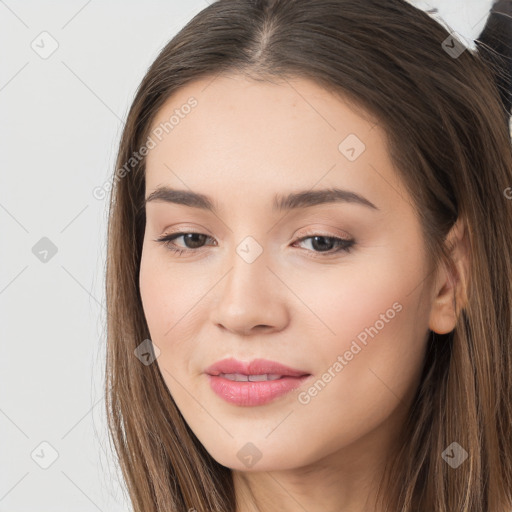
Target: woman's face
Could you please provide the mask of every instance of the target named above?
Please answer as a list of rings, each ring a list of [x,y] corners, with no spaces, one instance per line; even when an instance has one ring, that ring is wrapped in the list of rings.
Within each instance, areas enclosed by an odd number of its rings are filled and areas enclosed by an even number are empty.
[[[352,464],[378,455],[394,434],[417,387],[425,351],[432,300],[422,234],[410,199],[392,167],[381,128],[311,81],[302,78],[280,83],[258,82],[234,75],[200,80],[181,89],[166,102],[153,123],[146,170],[146,199],[161,186],[182,194],[163,193],[146,203],[147,219],[140,273],[140,290],[151,338],[159,355],[156,361],[172,396],[191,429],[213,457],[223,465],[240,470],[298,469],[342,452]],[[255,377],[243,383],[206,373],[213,363],[232,357],[244,363],[263,358],[297,370],[306,377],[282,377],[270,382],[256,382],[269,377]],[[285,373],[281,368],[246,366],[245,374]],[[179,234],[166,245],[157,238]],[[320,192],[329,189],[349,192],[328,195]],[[227,368],[223,373],[236,373],[237,368]]]

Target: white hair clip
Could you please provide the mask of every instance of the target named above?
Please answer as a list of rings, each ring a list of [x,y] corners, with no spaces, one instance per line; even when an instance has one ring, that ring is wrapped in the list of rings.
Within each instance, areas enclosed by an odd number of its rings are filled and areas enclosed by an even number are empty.
[[[405,0],[406,2],[423,11],[445,28],[450,34],[441,44],[443,48],[451,57],[456,58],[466,49],[479,54],[492,68],[496,83],[498,87],[501,101],[506,113],[506,119],[512,137],[512,0],[479,0],[473,3],[474,12],[480,19],[478,23],[469,23],[459,12],[467,14],[467,11],[461,11],[461,7],[468,8],[469,2],[457,6],[455,1],[445,2],[438,0]],[[430,2],[436,2],[436,7]]]
[[[451,37],[455,38],[460,44],[455,48],[452,51],[454,57],[461,53],[465,49],[469,49],[476,51],[475,39],[478,34],[474,33],[475,26],[468,25],[460,15],[460,11],[454,11],[455,3],[444,3],[440,0],[427,1],[423,0],[404,0],[417,8],[425,12],[442,26],[449,32]],[[480,23],[484,22],[485,18],[490,14],[492,1],[486,0],[480,0],[479,8],[483,7],[486,14],[480,21]],[[450,54],[450,42],[448,40],[446,49]],[[457,18],[451,16],[456,16],[453,12],[457,12]]]

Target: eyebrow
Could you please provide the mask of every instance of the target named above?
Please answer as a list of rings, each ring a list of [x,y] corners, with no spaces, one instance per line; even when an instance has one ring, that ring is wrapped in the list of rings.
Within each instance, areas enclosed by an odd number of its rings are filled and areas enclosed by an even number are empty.
[[[374,210],[380,209],[364,197],[354,192],[348,190],[337,188],[328,188],[330,189],[310,190],[295,192],[285,195],[274,195],[273,210],[279,212],[311,207],[322,204],[335,203],[350,203],[359,204]],[[160,186],[153,191],[145,200],[145,205],[149,202],[156,201],[178,204],[210,211],[214,213],[218,212],[218,207],[214,201],[206,195],[186,190],[177,190],[164,186]]]

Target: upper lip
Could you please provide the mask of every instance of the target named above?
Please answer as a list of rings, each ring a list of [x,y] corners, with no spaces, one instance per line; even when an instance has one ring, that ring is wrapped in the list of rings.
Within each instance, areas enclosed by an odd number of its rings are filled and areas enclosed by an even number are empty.
[[[302,370],[296,369],[286,366],[274,361],[263,359],[255,359],[249,362],[240,361],[234,358],[228,358],[216,362],[207,368],[204,372],[210,375],[217,376],[220,374],[232,374],[236,373],[246,375],[252,375],[275,374],[283,376],[299,377],[310,374]]]

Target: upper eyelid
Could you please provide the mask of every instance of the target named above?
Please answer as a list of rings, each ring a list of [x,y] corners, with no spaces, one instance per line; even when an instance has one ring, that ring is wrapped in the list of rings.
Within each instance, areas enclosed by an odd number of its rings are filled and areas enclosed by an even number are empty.
[[[319,226],[314,226],[312,227],[305,228],[306,234],[302,236],[311,236],[312,232],[315,235],[328,237],[339,238],[348,240],[354,238],[348,233],[340,234],[328,233],[329,229],[323,228]],[[205,228],[201,227],[204,231],[194,228],[185,226],[186,227],[180,227],[173,231],[167,232],[166,228],[163,231],[162,237],[167,236],[178,234],[184,234],[193,233],[198,234],[205,235],[209,237],[214,238],[214,237],[205,231],[209,231]],[[334,230],[340,230],[332,225],[330,228]]]
[[[179,238],[183,236],[188,234],[192,234],[203,235],[211,239],[215,239],[214,238],[213,236],[206,233],[200,231],[190,230],[180,230],[173,232],[165,233],[158,237],[158,239],[160,239],[172,237]]]
[[[306,238],[317,236],[322,236],[328,238],[335,238],[344,240],[348,241],[353,239],[349,236],[344,237],[344,236],[327,233],[324,232],[320,229],[310,229],[305,233],[295,240],[297,241],[302,240]],[[165,233],[158,238],[160,239],[173,236],[177,238],[184,235],[189,234],[193,234],[204,235],[211,239],[215,239],[213,236],[203,232],[191,229],[189,230],[178,230],[173,232]]]

